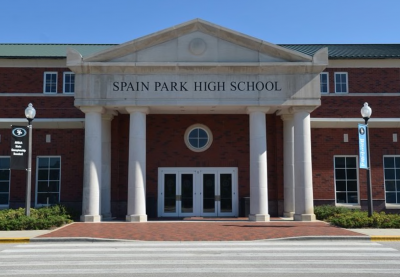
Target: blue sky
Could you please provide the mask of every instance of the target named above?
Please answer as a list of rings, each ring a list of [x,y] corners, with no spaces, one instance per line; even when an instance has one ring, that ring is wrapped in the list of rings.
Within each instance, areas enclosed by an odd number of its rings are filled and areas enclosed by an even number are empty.
[[[238,0],[63,0],[0,0],[0,43],[93,43],[97,44],[122,43],[198,18],[273,43],[281,44],[290,43],[296,44],[331,43],[400,43],[400,0],[394,0]]]

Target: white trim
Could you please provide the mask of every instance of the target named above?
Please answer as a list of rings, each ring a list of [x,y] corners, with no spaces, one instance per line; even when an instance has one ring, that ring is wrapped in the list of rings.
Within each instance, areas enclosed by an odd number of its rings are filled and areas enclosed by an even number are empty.
[[[197,123],[190,126],[186,129],[184,136],[184,140],[185,144],[191,151],[198,152],[203,152],[207,150],[211,145],[213,141],[213,136],[211,130],[205,125]],[[199,148],[197,148],[191,145],[191,144],[189,141],[189,134],[195,129],[201,129],[207,133],[208,138],[207,142],[203,147]]]
[[[360,206],[360,190],[359,175],[358,156],[356,155],[333,155],[333,164],[334,178],[334,182],[333,186],[334,186],[335,205],[338,206],[343,206],[347,207],[356,208]],[[357,190],[357,203],[337,203],[336,188],[336,169],[335,158],[337,157],[342,157],[346,158],[351,157],[351,158],[354,157],[356,158],[356,162]],[[347,181],[347,175],[346,177],[346,183]],[[348,191],[346,187],[346,192]]]
[[[49,206],[45,204],[39,204],[37,203],[38,191],[38,179],[39,163],[39,159],[42,158],[58,158],[60,159],[59,176],[59,184],[58,199],[58,203],[60,203],[61,189],[61,182],[62,178],[61,175],[62,171],[61,166],[62,162],[61,161],[62,158],[61,155],[45,155],[41,156],[37,156],[36,159],[36,173],[35,192],[35,207],[38,207]],[[49,183],[49,178],[47,180]]]
[[[8,193],[8,199],[7,203],[8,203],[7,205],[1,204],[0,205],[0,209],[5,209],[9,208],[10,198],[10,194],[11,178],[11,171],[9,168],[9,176]],[[10,156],[0,156],[0,158],[8,158],[10,161]]]
[[[234,167],[159,167],[158,170],[158,217],[173,217],[196,216],[238,216],[238,168]],[[182,213],[179,206],[180,200],[176,199],[176,209],[174,213],[165,213],[163,209],[164,205],[164,174],[175,174],[176,178],[176,195],[181,195],[181,174],[193,174],[193,211],[190,213]],[[220,201],[215,200],[215,213],[203,213],[203,209],[202,196],[204,195],[203,190],[203,174],[215,174],[215,195],[220,195],[220,174],[231,174],[232,178],[232,212],[221,212]]]
[[[348,73],[346,72],[334,72],[334,92],[337,94],[348,94],[349,92],[349,84]],[[336,88],[337,83],[336,80],[336,76],[339,75],[345,75],[346,77],[346,83],[345,81],[346,87],[346,91],[344,92],[338,92]],[[342,84],[341,82],[340,84]]]
[[[365,123],[360,114],[360,118],[310,118],[311,124],[311,128],[357,128],[357,123]],[[369,128],[400,128],[400,118],[371,118],[368,122]]]
[[[32,121],[33,128],[40,129],[85,129],[85,118],[39,118]],[[0,129],[9,129],[11,125],[20,125],[20,124],[24,125],[28,123],[26,118],[0,118]]]
[[[55,94],[57,93],[58,83],[58,72],[56,71],[46,71],[45,73],[44,71],[43,78],[43,93],[46,94]],[[46,76],[48,75],[52,75],[55,74],[56,76],[56,84],[55,82],[56,91],[54,92],[47,92],[46,89]]]
[[[397,203],[387,203],[386,200],[386,196],[387,190],[386,192],[386,187],[385,162],[385,158],[391,158],[389,157],[396,158],[400,158],[400,155],[383,155],[382,157],[382,161],[383,179],[383,183],[384,189],[383,187],[384,192],[385,206],[385,208],[390,209],[400,209],[400,199],[397,200]],[[396,187],[396,190],[394,191],[389,191],[393,193],[400,193],[400,190],[397,190],[397,181],[400,180],[400,175],[398,179],[397,176],[395,176],[394,182]],[[394,168],[388,168],[394,170],[396,175],[396,173],[397,170],[396,163]],[[394,179],[390,179],[388,180],[392,180]]]
[[[321,72],[320,75],[320,80],[322,75],[326,75],[326,81],[327,91],[324,92],[320,89],[320,91],[322,95],[329,94],[329,72]],[[320,82],[320,86],[321,88],[321,80]]]
[[[73,84],[74,88],[74,92],[67,92],[65,91],[66,85],[66,75],[74,75],[75,77],[75,73],[70,71],[66,72],[63,72],[63,94],[74,95],[75,91],[75,79],[74,77],[74,82]]]

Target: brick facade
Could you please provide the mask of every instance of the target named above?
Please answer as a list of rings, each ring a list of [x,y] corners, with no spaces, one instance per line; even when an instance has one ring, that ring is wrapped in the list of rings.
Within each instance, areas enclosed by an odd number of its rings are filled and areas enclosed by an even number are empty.
[[[249,197],[249,116],[244,114],[228,115],[182,115],[148,114],[147,119],[147,189],[147,198],[153,200],[157,198],[158,167],[237,167],[239,171],[238,176],[239,198]],[[362,105],[366,101],[373,108],[373,118],[400,118],[400,96],[383,96],[379,93],[400,93],[400,68],[328,68],[330,94],[335,96],[321,96],[322,105],[311,114],[312,117],[325,118],[359,118]],[[74,97],[62,95],[63,73],[70,70],[66,68],[0,68],[0,93],[16,93],[15,96],[1,96],[0,118],[24,118],[23,111],[30,101],[37,110],[37,118],[84,118],[84,114],[74,106]],[[32,204],[35,198],[36,156],[61,156],[61,202],[79,208],[82,200],[84,129],[36,129],[34,124],[33,137]],[[331,128],[312,129],[312,150],[314,197],[316,203],[333,203],[335,198],[333,156],[338,155],[358,155],[358,136],[356,126],[352,128]],[[129,115],[121,114],[112,119],[112,178],[111,199],[113,203],[112,214],[123,215],[127,194],[129,136]],[[269,200],[277,206],[271,209],[274,216],[282,214],[281,202],[284,198],[283,191],[283,122],[278,115],[267,115],[268,179]],[[383,155],[400,155],[399,142],[393,142],[392,136],[399,133],[397,128],[371,128],[370,132],[373,196],[381,208],[385,198],[384,187]],[[213,143],[207,151],[198,153],[193,152],[187,148],[184,142],[184,134],[186,129],[194,123],[201,123],[210,128],[213,134]],[[26,175],[24,171],[11,170],[10,207],[22,206],[24,202]],[[359,93],[361,96],[334,95],[334,72],[348,72],[349,93]],[[36,95],[43,92],[43,74],[48,71],[58,71],[58,95]],[[10,156],[10,129],[0,129],[0,156]],[[366,171],[359,168],[359,190],[362,203],[366,198]],[[51,143],[45,143],[46,134],[51,134]],[[343,134],[348,134],[349,142],[343,142]],[[363,93],[378,93],[376,96],[362,96]],[[31,97],[19,94],[36,93]],[[151,205],[158,204],[154,200]]]

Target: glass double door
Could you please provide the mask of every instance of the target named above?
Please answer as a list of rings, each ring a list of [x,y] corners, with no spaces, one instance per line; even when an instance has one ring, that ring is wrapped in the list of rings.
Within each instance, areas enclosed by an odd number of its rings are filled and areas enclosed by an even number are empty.
[[[159,168],[159,184],[158,189],[159,193],[158,202],[158,216],[163,217],[209,216],[238,216],[237,199],[237,168]]]

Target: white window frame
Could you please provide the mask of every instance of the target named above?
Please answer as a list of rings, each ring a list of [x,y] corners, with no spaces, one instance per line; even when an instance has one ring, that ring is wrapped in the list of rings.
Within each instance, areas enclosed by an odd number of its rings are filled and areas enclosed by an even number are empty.
[[[43,83],[43,93],[46,94],[55,94],[57,93],[58,81],[58,72],[53,72],[55,71],[51,72],[50,71],[48,72],[44,72]],[[46,90],[46,88],[47,82],[46,82],[48,74],[49,75],[56,75],[55,90],[56,91],[50,91],[50,92]],[[51,85],[53,85],[52,83]]]
[[[354,208],[361,208],[360,203],[360,195],[359,176],[358,157],[357,155],[334,155],[333,159],[334,169],[334,181],[335,201],[335,205],[338,206],[342,206]],[[336,158],[355,158],[356,160],[356,167],[357,187],[357,203],[338,203],[337,200],[337,189],[336,184],[337,180],[336,175]],[[346,186],[346,188],[346,194],[348,191]],[[347,182],[347,178],[346,176],[346,180]]]
[[[5,209],[9,208],[10,194],[11,175],[11,173],[10,169],[8,169],[9,173],[8,184],[8,199],[7,204],[0,204],[0,209]],[[10,156],[0,156],[0,159],[7,158],[10,160]],[[5,170],[7,169],[5,168],[0,168],[0,169]],[[4,192],[0,192],[0,194],[4,194]]]
[[[36,186],[35,191],[36,189],[35,198],[35,207],[40,207],[47,206],[47,204],[43,204],[43,203],[38,204],[38,197],[39,191],[38,193],[39,184],[38,186],[39,178],[39,159],[44,158],[59,158],[60,162],[59,173],[59,178],[58,183],[59,181],[58,188],[58,203],[60,202],[61,190],[61,177],[62,179],[61,172],[61,156],[53,156],[49,155],[51,156],[37,156],[36,161]],[[51,180],[47,179],[48,182]]]
[[[202,124],[196,124],[189,126],[186,130],[184,136],[184,141],[187,147],[191,150],[195,152],[202,152],[207,150],[211,145],[213,141],[213,136],[211,130],[206,126]],[[203,147],[197,148],[191,145],[190,141],[189,140],[189,134],[195,129],[201,129],[207,133],[208,137],[208,139],[207,143]]]
[[[324,72],[320,73],[320,90],[321,94],[328,94],[329,92],[329,73],[327,72]],[[321,81],[322,77],[321,79],[322,76],[326,76],[326,91],[322,91],[322,79]]]
[[[67,75],[71,75],[75,76],[76,75],[72,72],[63,72],[63,93],[66,94],[74,94],[75,90],[75,79],[74,77],[74,81],[72,85],[73,87],[73,92],[67,91],[66,90],[66,86],[68,85],[71,89],[71,83],[67,83],[66,81],[66,77]]]
[[[390,157],[396,158],[400,158],[400,155],[384,155],[383,158],[383,170],[384,182],[385,202],[385,208],[388,209],[400,209],[400,200],[398,197],[397,199],[397,203],[387,203],[387,199],[386,182],[387,180],[385,170],[387,169],[385,166],[385,158],[392,158]],[[395,179],[390,179],[393,180],[395,182],[395,186],[396,190],[394,191],[390,191],[390,192],[398,194],[400,193],[400,190],[397,190],[397,186],[396,182],[400,182],[400,176],[397,176],[396,172],[397,170],[395,169],[399,169],[400,171],[400,167],[396,167],[396,163],[394,166],[395,174]]]
[[[348,77],[348,73],[346,72],[335,72],[334,80],[335,88],[335,93],[342,94],[344,94],[349,93],[348,84],[349,82]],[[338,91],[337,89],[337,85],[341,85],[344,84],[346,85],[346,91]],[[338,75],[344,75],[346,80],[345,79],[345,83],[344,81],[343,83],[341,79],[340,82],[337,82],[336,79]]]

